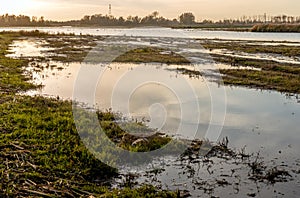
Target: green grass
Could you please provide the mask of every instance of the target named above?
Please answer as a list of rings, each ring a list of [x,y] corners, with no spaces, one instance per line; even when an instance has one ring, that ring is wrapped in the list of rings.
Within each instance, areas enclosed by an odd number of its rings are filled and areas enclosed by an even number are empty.
[[[7,53],[8,46],[12,41],[14,39],[18,36],[18,34],[12,33],[5,33],[0,35],[0,47],[1,45],[0,52],[0,92],[7,92],[5,93],[11,92],[15,93],[20,91],[24,91],[38,87],[26,81],[30,80],[29,79],[29,77],[23,75],[23,69],[22,67],[26,66],[27,62],[22,60],[18,60],[6,57],[5,56]]]
[[[221,69],[220,72],[226,75],[222,77],[225,84],[232,85],[245,86],[266,89],[276,90],[281,92],[296,93],[300,93],[300,66],[293,64],[279,63],[274,61],[262,60],[258,60],[243,58],[230,57],[218,55],[213,57],[216,61],[237,66],[247,66],[251,67],[260,68],[262,71],[258,71],[243,69]]]
[[[268,53],[282,55],[291,57],[294,56],[299,56],[300,54],[300,47],[298,46],[277,45],[267,46],[269,45],[260,45],[254,44],[250,42],[245,43],[240,41],[234,41],[218,42],[214,42],[207,40],[209,41],[204,41],[200,44],[205,48],[210,49],[225,49],[233,51],[251,53]]]
[[[225,75],[223,78],[224,83],[228,85],[232,85],[253,87],[263,89],[267,89],[276,90],[281,92],[296,93],[300,93],[300,65],[298,64],[280,63],[275,61],[269,60],[263,60],[247,58],[233,57],[224,55],[210,54],[216,62],[224,63],[230,65],[238,67],[239,66],[244,66],[258,68],[262,71],[258,71],[243,69],[221,69],[220,72]],[[299,56],[300,52],[300,46],[287,46],[283,45],[275,46],[251,45],[239,42],[217,42],[205,41],[203,44],[204,47],[210,49],[226,49],[234,51],[250,53],[261,53],[276,54],[288,56],[292,57]]]
[[[26,188],[26,180],[28,179],[39,185],[51,186],[56,189],[61,189],[67,187],[63,185],[59,187],[55,188],[56,183],[60,181],[73,181],[75,186],[79,183],[92,183],[95,179],[99,178],[102,182],[116,174],[116,170],[107,166],[99,161],[86,149],[77,133],[72,116],[71,104],[67,102],[63,102],[39,97],[32,97],[12,95],[1,95],[1,103],[0,107],[1,111],[0,127],[1,131],[0,137],[1,153],[0,157],[3,162],[7,161],[8,165],[1,168],[2,175],[1,176],[2,185],[9,187],[16,186],[15,190],[12,194],[17,193],[21,189]],[[9,193],[4,189],[2,189],[4,194]]]
[[[162,137],[156,134],[154,130],[146,126],[140,122],[126,122],[121,125],[116,123],[117,119],[120,119],[112,112],[98,112],[97,113],[100,125],[105,132],[107,136],[121,148],[131,151],[138,152],[146,152],[156,150],[168,144],[171,140],[171,138],[167,136],[166,137]],[[153,134],[146,137],[147,141],[140,144],[132,145],[135,141],[141,138],[140,135],[144,135],[146,134]]]
[[[264,70],[260,71],[248,70],[220,70],[221,73],[227,75],[223,77],[224,84],[235,85],[253,87],[257,88],[266,89],[276,90],[282,92],[296,93],[300,94],[300,75],[291,73],[286,71],[290,70],[290,68],[287,70],[278,71],[274,70]]]
[[[47,42],[41,46],[45,47],[50,48],[52,49],[50,50],[45,51],[45,56],[49,58],[54,61],[65,62],[65,63],[78,62],[82,62],[86,57],[91,49],[96,46],[96,42],[94,41],[96,38],[99,40],[103,39],[100,37],[95,37],[91,38],[90,36],[85,36],[63,35],[49,35],[43,40]]]
[[[165,50],[161,49],[162,48],[150,47],[146,47],[144,48],[140,48],[129,51],[123,54],[115,59],[114,62],[124,62],[129,63],[127,62],[136,63],[156,63],[175,64],[190,64],[190,61],[183,57],[173,52],[168,53],[164,53]]]

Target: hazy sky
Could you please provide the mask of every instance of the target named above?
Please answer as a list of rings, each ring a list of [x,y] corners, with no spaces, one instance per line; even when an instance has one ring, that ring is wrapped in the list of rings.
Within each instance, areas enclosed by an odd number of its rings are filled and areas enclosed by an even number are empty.
[[[152,12],[157,10],[162,16],[170,18],[177,18],[179,14],[188,11],[193,12],[198,20],[206,18],[207,19],[213,19],[234,18],[249,14],[251,16],[266,13],[272,15],[281,14],[300,15],[300,0],[8,0],[0,0],[0,14],[23,14],[31,16],[43,16],[47,19],[60,20],[81,19],[84,15],[90,15],[98,13],[108,14],[108,5],[112,3],[112,12],[114,16],[123,16],[134,15],[145,16]]]

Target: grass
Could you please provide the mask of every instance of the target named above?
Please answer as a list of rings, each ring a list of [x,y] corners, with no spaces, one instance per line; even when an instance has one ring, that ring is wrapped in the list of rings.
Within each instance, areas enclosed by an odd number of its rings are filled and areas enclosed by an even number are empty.
[[[98,111],[97,113],[100,125],[105,132],[108,137],[121,148],[131,151],[138,152],[144,152],[153,151],[158,149],[168,144],[172,139],[167,136],[162,136],[157,133],[153,129],[149,128],[140,122],[131,122],[127,121],[122,124],[118,124],[115,122],[119,119],[115,113],[107,111],[108,112],[102,112]],[[141,140],[138,143],[137,140]]]
[[[282,63],[270,60],[262,60],[249,58],[233,57],[227,55],[211,54],[211,55],[215,61],[237,67],[237,69],[221,69],[219,73],[224,74],[223,79],[224,83],[228,85],[232,85],[252,87],[263,89],[268,89],[291,93],[300,93],[300,64]],[[244,52],[254,54],[258,53],[275,54],[292,57],[296,57],[300,55],[300,47],[298,46],[276,45],[270,46],[251,44],[251,42],[247,43],[239,41],[214,42],[209,40],[200,42],[202,46],[208,49],[224,49],[236,52]],[[261,71],[242,69],[238,69],[238,66],[252,67],[261,69]]]
[[[52,48],[49,50],[45,51],[45,56],[49,58],[54,61],[64,62],[65,63],[78,62],[82,62],[86,57],[91,49],[96,46],[96,44],[95,39],[100,40],[103,38],[99,37],[95,37],[91,38],[90,36],[85,36],[63,35],[48,35],[48,37],[43,40],[47,42],[43,45],[43,47]]]
[[[233,51],[251,53],[268,53],[282,55],[291,57],[294,56],[299,56],[300,54],[300,46],[275,45],[270,46],[268,45],[259,45],[251,43],[252,42],[247,43],[239,41],[235,41],[217,42],[213,42],[208,40],[206,41],[201,42],[201,44],[204,48],[211,49],[225,49]]]
[[[124,62],[129,63],[127,62],[136,63],[156,63],[175,64],[190,64],[190,61],[189,61],[185,58],[177,54],[172,52],[168,52],[163,49],[154,47],[146,47],[144,48],[140,48],[129,51],[123,54],[115,59],[114,62]]]
[[[28,82],[29,78],[23,74],[23,68],[28,62],[24,60],[12,59],[5,57],[6,51],[10,43],[21,36],[21,33],[0,33],[0,62],[1,66],[0,85],[0,162],[0,178],[1,182],[0,187],[0,197],[28,196],[33,197],[84,197],[93,196],[116,197],[176,197],[176,192],[168,192],[156,189],[150,186],[146,186],[136,189],[131,189],[127,188],[118,190],[109,190],[109,181],[118,174],[116,169],[108,166],[100,161],[91,153],[86,149],[77,132],[74,122],[72,111],[72,106],[71,102],[41,97],[31,97],[18,94],[37,87]],[[109,118],[109,113],[104,116]]]
[[[115,169],[111,168],[97,160],[85,147],[78,136],[74,123],[72,115],[71,104],[67,102],[58,101],[51,99],[47,99],[40,97],[31,97],[12,95],[1,95],[1,123],[0,127],[1,131],[0,139],[1,151],[1,161],[5,162],[6,166],[2,167],[0,172],[2,172],[1,178],[2,184],[6,189],[1,189],[4,194],[8,195],[16,193],[20,193],[19,190],[23,190],[32,189],[37,190],[42,186],[47,186],[60,191],[65,188],[67,184],[55,187],[61,181],[70,181],[74,187],[82,183],[87,185],[97,179],[103,182],[117,173]],[[28,179],[39,185],[34,186],[25,184]]]
[[[259,71],[249,70],[220,70],[221,73],[227,75],[223,77],[224,84],[243,86],[253,87],[257,88],[275,90],[282,92],[296,93],[300,93],[300,74],[295,74],[278,71],[270,70],[266,71],[266,70]]]
[[[17,34],[9,33],[5,33],[1,35],[0,36],[0,57],[1,55],[0,62],[0,92],[2,92],[6,93],[11,92],[15,93],[21,91],[25,91],[31,89],[36,88],[36,86],[32,84],[27,82],[28,79],[29,81],[29,77],[27,76],[22,75],[23,71],[22,67],[26,66],[27,62],[25,61],[13,59],[4,56],[7,54],[7,50],[8,46],[12,41],[14,39],[18,36]]]
[[[219,62],[230,64],[234,66],[247,66],[251,67],[260,68],[261,71],[250,70],[244,69],[221,69],[220,72],[222,74],[226,74],[222,78],[225,84],[230,85],[244,86],[253,87],[257,88],[264,89],[276,90],[281,92],[296,93],[300,93],[300,69],[299,65],[292,64],[280,63],[273,61],[263,60],[259,60],[243,58],[234,58],[225,56],[221,56],[217,55],[219,56],[214,56],[214,59]]]

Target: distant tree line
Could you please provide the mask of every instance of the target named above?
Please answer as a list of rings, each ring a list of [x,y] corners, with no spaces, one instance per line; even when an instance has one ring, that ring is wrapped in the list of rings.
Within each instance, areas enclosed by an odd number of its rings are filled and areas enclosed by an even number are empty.
[[[44,17],[42,17],[38,18],[34,16],[35,17],[30,18],[29,16],[21,15],[18,16],[14,15],[10,15],[6,14],[1,16],[0,17],[0,26],[32,26],[45,25],[45,22]]]
[[[273,16],[261,15],[249,17],[248,16],[244,16],[238,19],[225,19],[217,21],[207,20],[207,19],[197,22],[194,14],[189,12],[181,14],[177,19],[168,19],[161,16],[156,11],[144,17],[134,16],[128,16],[127,18],[121,17],[116,17],[111,15],[107,15],[97,14],[89,16],[89,15],[84,16],[81,20],[74,20],[61,22],[45,20],[44,17],[31,17],[23,15],[15,16],[17,15],[9,15],[7,14],[0,16],[0,26],[4,27],[11,26],[163,26],[167,27],[194,26],[199,26],[203,25],[212,26],[231,26],[229,25],[243,26],[261,24],[267,23],[282,24],[289,24],[300,23],[300,17],[288,16],[287,15]]]
[[[274,16],[270,16],[266,14],[262,15],[250,16],[243,16],[237,19],[225,19],[217,21],[216,22],[207,20],[202,21],[202,23],[206,23],[223,24],[249,24],[253,25],[254,24],[271,23],[276,24],[291,23],[300,23],[300,16],[297,17],[293,16],[282,15]]]

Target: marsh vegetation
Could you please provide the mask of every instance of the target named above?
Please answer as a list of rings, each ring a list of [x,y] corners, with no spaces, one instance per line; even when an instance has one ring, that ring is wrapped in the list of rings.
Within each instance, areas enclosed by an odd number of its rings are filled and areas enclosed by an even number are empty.
[[[259,25],[256,25],[251,28],[250,31],[255,32],[290,32],[299,33],[300,31],[300,25],[298,24],[263,24]]]

